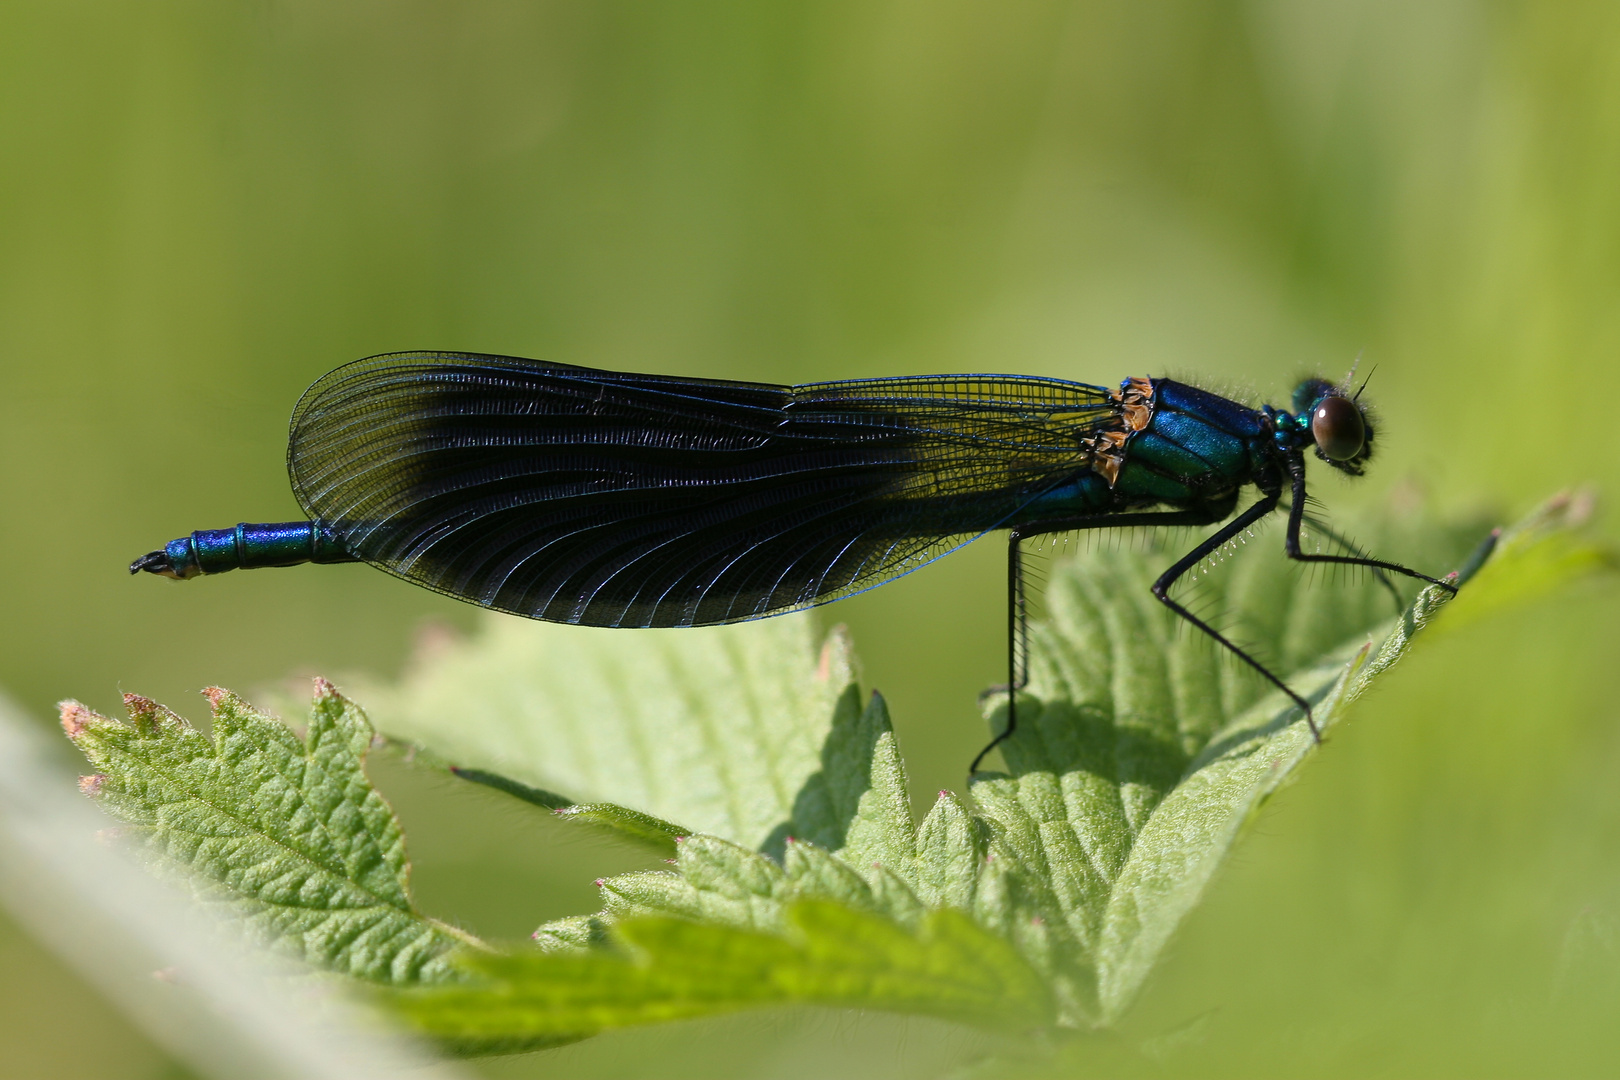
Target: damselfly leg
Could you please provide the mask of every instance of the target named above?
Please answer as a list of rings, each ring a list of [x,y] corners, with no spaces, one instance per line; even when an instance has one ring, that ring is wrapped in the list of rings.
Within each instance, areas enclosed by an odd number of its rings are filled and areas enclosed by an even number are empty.
[[[1290,560],[1367,567],[1377,572],[1397,573],[1445,589],[1454,594],[1458,591],[1455,583],[1434,578],[1399,564],[1360,556],[1354,556],[1305,553],[1301,548],[1299,535],[1303,519],[1306,496],[1305,466],[1302,460],[1291,461],[1292,487],[1285,542],[1285,550]]]
[[[1346,536],[1316,517],[1307,514],[1302,516],[1302,521],[1329,541],[1339,546],[1358,558],[1370,558],[1364,550]],[[1406,603],[1386,571],[1382,567],[1373,566],[1371,571],[1374,578],[1390,597],[1395,607],[1396,616],[1405,611]],[[1292,514],[1292,504],[1283,504],[1280,508]]]
[[[1181,511],[1132,513],[1030,522],[1010,529],[1008,545],[1008,643],[1007,722],[1002,732],[981,749],[970,766],[969,774],[976,773],[985,756],[1014,733],[1017,725],[1017,695],[1027,683],[1028,632],[1027,613],[1027,593],[1024,575],[1021,541],[1032,537],[1102,528],[1206,526],[1225,517],[1230,505]],[[1021,670],[1020,657],[1025,661]]]

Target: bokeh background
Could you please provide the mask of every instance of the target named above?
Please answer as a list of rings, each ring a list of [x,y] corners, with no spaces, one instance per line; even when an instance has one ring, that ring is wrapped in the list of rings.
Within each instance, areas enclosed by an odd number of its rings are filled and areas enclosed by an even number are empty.
[[[243,575],[184,587],[125,575],[129,559],[189,530],[298,516],[282,470],[286,418],[303,387],[334,365],[385,350],[435,348],[504,352],[594,366],[784,382],[947,371],[1021,372],[1112,384],[1127,374],[1180,374],[1255,400],[1281,400],[1300,372],[1342,373],[1360,353],[1383,424],[1374,476],[1317,488],[1342,524],[1392,504],[1510,517],[1572,482],[1620,487],[1620,5],[1469,0],[1086,0],[636,3],[302,0],[125,3],[15,0],[0,9],[0,685],[47,723],[67,695],[109,712],[127,688],[201,715],[200,686],[261,687],[295,673],[398,672],[425,620],[473,626],[472,610],[353,565]],[[1062,1075],[1328,1076],[1611,1075],[1620,1057],[1620,625],[1614,589],[1598,585],[1438,638],[1418,651],[1268,812],[1183,934],[1122,1038],[1089,1039],[1018,1069]],[[956,785],[983,732],[973,698],[1000,671],[1001,549],[978,545],[903,581],[825,610],[852,628],[868,682],[889,696],[918,795]],[[592,908],[591,880],[632,858],[484,796],[385,766],[381,781],[407,821],[423,906],[487,935],[517,937],[544,919]],[[935,1025],[807,1012],[678,1025],[486,1065],[497,1076],[936,1076],[970,1057],[978,1043]],[[0,925],[0,1076],[179,1077],[184,1070],[16,928]]]

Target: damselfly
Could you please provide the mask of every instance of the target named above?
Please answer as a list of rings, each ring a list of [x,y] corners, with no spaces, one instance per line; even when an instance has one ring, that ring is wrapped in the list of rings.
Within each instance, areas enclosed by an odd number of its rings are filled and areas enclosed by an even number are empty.
[[[242,568],[361,560],[417,584],[484,607],[546,621],[608,627],[684,627],[749,621],[830,602],[897,578],[993,530],[1008,530],[1008,706],[1006,728],[972,763],[1014,731],[1025,604],[1021,541],[1039,535],[1112,527],[1225,525],[1195,545],[1154,581],[1154,597],[1290,697],[1316,733],[1310,704],[1266,666],[1169,595],[1178,578],[1289,500],[1284,548],[1291,559],[1362,566],[1452,588],[1450,584],[1350,548],[1348,554],[1307,553],[1299,540],[1306,504],[1306,450],[1340,472],[1359,476],[1372,453],[1374,429],[1356,391],[1315,377],[1298,384],[1288,410],[1242,404],[1167,378],[1130,377],[1115,389],[1047,378],[977,375],[881,378],[787,386],[611,372],[502,356],[454,353],[398,353],[363,360],[334,370],[307,390],[292,415],[287,464],[296,498],[311,520],[194,532],[136,560],[129,569],[184,579]],[[1241,491],[1252,484],[1259,497],[1238,513]]]

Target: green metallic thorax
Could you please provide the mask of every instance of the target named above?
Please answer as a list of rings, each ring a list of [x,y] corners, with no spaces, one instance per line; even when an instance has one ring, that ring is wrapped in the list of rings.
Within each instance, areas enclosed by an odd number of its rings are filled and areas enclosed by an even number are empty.
[[[1225,498],[1269,469],[1274,461],[1271,426],[1264,414],[1200,390],[1168,380],[1154,380],[1154,412],[1146,429],[1136,433],[1127,444],[1127,458],[1113,490],[1124,498],[1178,504]]]

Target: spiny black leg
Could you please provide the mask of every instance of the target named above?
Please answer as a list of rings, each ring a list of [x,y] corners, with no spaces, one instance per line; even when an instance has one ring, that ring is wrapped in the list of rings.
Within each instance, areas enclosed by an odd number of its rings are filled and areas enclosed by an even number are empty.
[[[1011,733],[1015,716],[1014,708],[1016,693],[1027,686],[1029,658],[1027,596],[1021,545],[1023,534],[1017,529],[1011,531],[1009,557],[1010,622],[1009,627],[1009,722],[1007,734]]]
[[[1285,550],[1289,558],[1298,561],[1362,566],[1400,574],[1446,589],[1454,594],[1458,591],[1454,584],[1428,576],[1399,564],[1362,557],[1310,554],[1304,553],[1300,547],[1299,536],[1306,493],[1305,467],[1303,457],[1297,454],[1290,459],[1289,466],[1292,477],[1291,503],[1285,540]]]
[[[975,774],[985,756],[1000,743],[1012,735],[1016,728],[1016,700],[1018,691],[1023,688],[1024,682],[1018,678],[1017,660],[1020,633],[1027,635],[1027,615],[1022,576],[1021,544],[1022,536],[1018,528],[1014,528],[1009,532],[1008,557],[1007,646],[1008,650],[1007,723],[1003,730],[977,753],[970,766],[969,775]]]
[[[1244,650],[1169,597],[1169,589],[1182,576],[1208,556],[1252,524],[1275,510],[1280,500],[1280,492],[1267,493],[1226,526],[1196,546],[1155,581],[1151,589],[1157,599],[1175,613],[1227,649],[1283,692],[1299,706],[1316,741],[1320,742],[1320,735],[1309,703],[1282,680]]]
[[[1302,516],[1302,520],[1307,520],[1314,530],[1321,533],[1331,541],[1340,545],[1358,557],[1367,558],[1366,553],[1356,544],[1321,521],[1313,518],[1306,518]],[[1405,611],[1405,602],[1386,572],[1382,567],[1375,566],[1371,568],[1375,580],[1388,592],[1396,607],[1396,614],[1399,615]],[[1292,503],[1287,508],[1292,518]]]
[[[1004,688],[992,688],[986,694],[1005,688],[1008,695],[1007,723],[1003,731],[990,741],[976,756],[970,766],[970,775],[976,772],[985,756],[1016,730],[1016,696],[1027,684],[1028,646],[1027,596],[1023,574],[1021,540],[1031,536],[1098,528],[1148,526],[1197,526],[1210,524],[1229,513],[1229,507],[1217,507],[1207,510],[1133,513],[1041,521],[1018,526],[1010,531],[1008,554],[1008,682]],[[1025,670],[1021,675],[1017,667],[1021,648],[1024,659]]]

